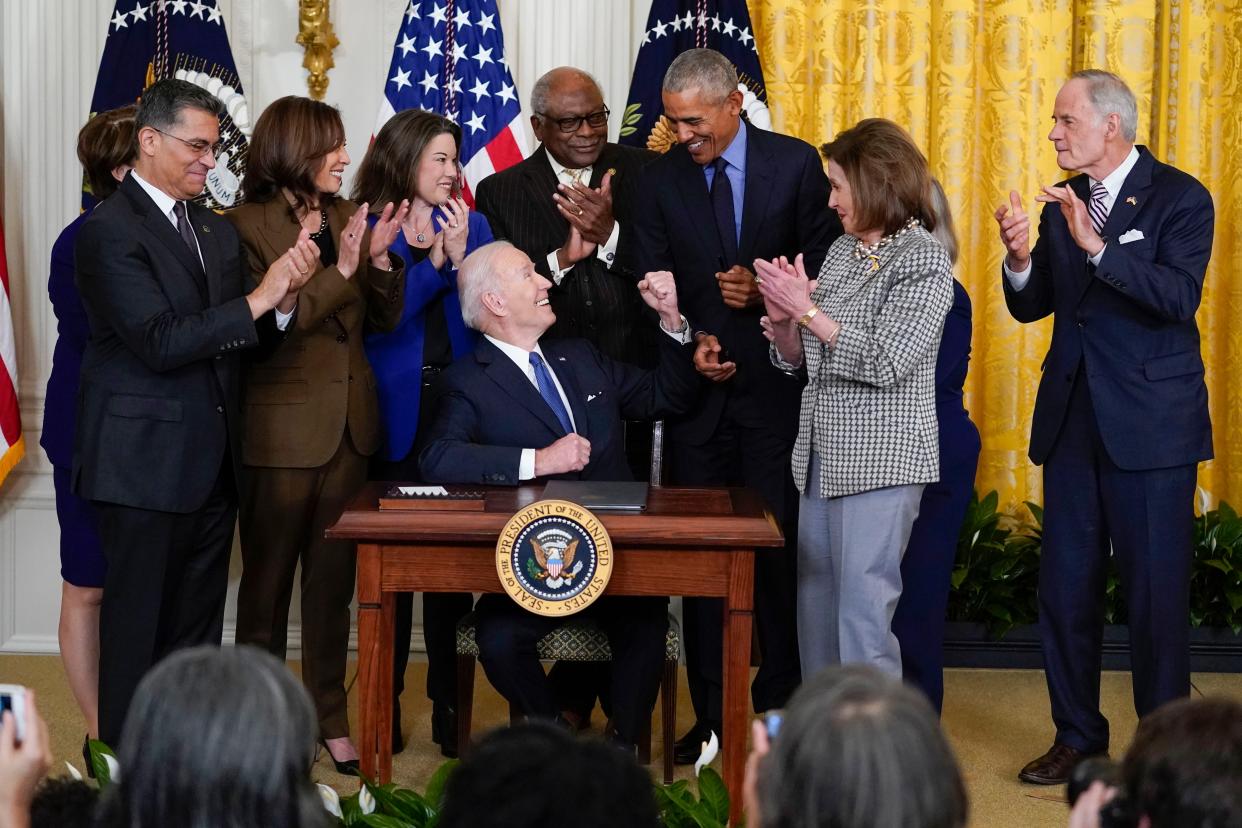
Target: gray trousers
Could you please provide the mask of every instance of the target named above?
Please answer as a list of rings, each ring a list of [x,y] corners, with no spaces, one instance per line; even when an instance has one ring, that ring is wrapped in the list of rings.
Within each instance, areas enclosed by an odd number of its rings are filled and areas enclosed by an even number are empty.
[[[845,663],[866,663],[900,678],[902,670],[899,644],[890,627],[902,587],[900,565],[921,500],[924,484],[893,486],[842,497],[822,498],[815,495],[819,488],[819,459],[812,453],[805,495],[801,496],[798,535],[798,640],[803,676],[808,679],[827,666]]]

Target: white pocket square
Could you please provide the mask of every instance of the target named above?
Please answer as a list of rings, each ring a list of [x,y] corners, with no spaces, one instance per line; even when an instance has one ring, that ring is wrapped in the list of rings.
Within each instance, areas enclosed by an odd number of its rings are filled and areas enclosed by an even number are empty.
[[[1144,235],[1142,231],[1137,229],[1132,229],[1121,235],[1118,239],[1118,244],[1125,244],[1143,239]]]
[[[603,392],[598,392],[596,393],[588,394],[586,398],[586,402],[590,402],[597,398],[601,396]]]

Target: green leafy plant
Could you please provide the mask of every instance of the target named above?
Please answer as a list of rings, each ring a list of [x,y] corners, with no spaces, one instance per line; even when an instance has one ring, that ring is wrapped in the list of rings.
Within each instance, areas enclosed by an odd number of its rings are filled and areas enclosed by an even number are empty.
[[[1000,638],[1017,626],[1034,623],[1038,616],[1036,593],[1042,529],[1042,509],[1033,503],[1026,504],[1033,518],[1033,523],[1018,520],[998,511],[998,493],[992,490],[981,500],[973,493],[960,531],[947,614],[949,621],[983,622],[991,635]]]
[[[730,799],[728,791],[720,775],[710,767],[702,767],[697,780],[698,795],[691,791],[687,780],[679,780],[665,786],[656,786],[655,792],[662,822],[668,828],[723,828],[728,824]]]
[[[1235,634],[1242,633],[1242,520],[1230,505],[1221,500],[1217,509],[1205,513],[1194,521],[1194,559],[1190,582],[1191,602],[1190,613],[1192,626],[1230,628]]]

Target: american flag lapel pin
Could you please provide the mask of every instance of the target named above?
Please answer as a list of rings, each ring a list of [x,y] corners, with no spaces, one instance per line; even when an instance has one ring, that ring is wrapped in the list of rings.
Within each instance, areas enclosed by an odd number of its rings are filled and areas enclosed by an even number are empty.
[[[1137,198],[1133,196],[1128,196],[1125,202],[1131,206],[1137,206]]]

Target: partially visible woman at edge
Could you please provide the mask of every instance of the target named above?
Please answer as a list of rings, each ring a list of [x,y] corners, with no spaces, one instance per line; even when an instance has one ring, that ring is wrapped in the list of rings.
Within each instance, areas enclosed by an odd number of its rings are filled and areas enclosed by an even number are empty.
[[[485,217],[470,210],[460,196],[458,159],[461,141],[460,127],[440,115],[419,110],[403,110],[385,122],[362,161],[354,183],[353,199],[376,204],[408,197],[411,208],[390,249],[407,263],[404,306],[399,324],[390,333],[369,332],[365,350],[377,377],[384,444],[372,466],[371,479],[418,481],[418,438],[434,415],[435,405],[428,395],[440,371],[458,357],[473,352],[476,337],[463,323],[456,285],[457,269],[468,253],[494,239]],[[423,598],[424,633],[428,657],[427,694],[433,703],[432,736],[445,756],[457,755],[455,705],[456,692],[455,631],[458,620],[472,608],[470,593],[424,593]],[[399,700],[408,661],[412,621],[412,594],[398,595],[394,644],[394,691],[393,752],[403,749]]]
[[[757,260],[755,272],[768,314],[760,321],[772,344],[772,363],[786,371],[804,370],[807,377],[791,468],[800,493],[797,616],[800,660],[805,677],[837,663],[865,663],[900,678],[902,653],[890,626],[902,588],[900,565],[926,484],[939,479],[934,387],[936,355],[944,320],[953,299],[952,270],[947,253],[929,232],[936,227],[927,161],[905,130],[889,120],[865,119],[821,147],[831,188],[828,206],[839,214],[846,232],[831,245],[813,288],[798,256],[795,262]]]
[[[237,642],[262,647],[284,659],[294,571],[301,564],[302,679],[315,703],[321,739],[339,773],[357,774],[359,756],[349,737],[345,675],[355,571],[354,544],[324,538],[324,531],[366,480],[367,459],[380,444],[374,377],[365,357],[362,340],[364,324],[383,330],[394,327],[402,309],[403,263],[387,251],[409,208],[404,201],[386,204],[374,228],[367,227],[367,208],[336,197],[349,159],[341,117],[335,108],[308,98],[288,96],[271,103],[255,124],[244,182],[245,204],[227,213],[242,241],[256,283],[270,264],[298,240],[311,240],[318,265],[298,294],[291,321],[279,314],[277,322],[287,324],[285,339],[271,351],[249,361],[244,380],[243,488],[239,510],[243,568],[238,597]]]
[[[99,616],[106,568],[92,505],[71,492],[76,403],[82,357],[90,333],[88,320],[74,282],[74,245],[79,229],[90,213],[88,208],[63,230],[52,248],[48,293],[58,322],[58,336],[46,390],[44,417],[40,443],[53,467],[57,518],[59,523],[62,589],[59,629],[59,645],[70,689],[86,720],[89,739],[98,736]],[[78,136],[77,153],[96,203],[110,196],[133,165],[137,152],[134,104],[98,114],[83,126]]]
[[[938,426],[940,480],[926,485],[901,565],[903,590],[891,626],[900,644],[904,680],[922,690],[939,714],[943,705],[943,645],[948,597],[960,529],[973,488],[981,446],[980,435],[962,402],[971,349],[972,317],[970,298],[962,284],[954,278],[952,304],[941,335],[935,370],[935,404]],[[955,265],[959,254],[950,207],[940,183],[932,178],[932,205],[937,220],[933,233]]]

